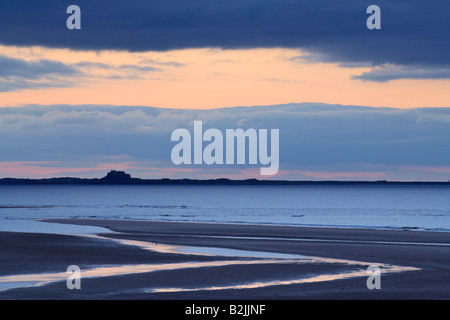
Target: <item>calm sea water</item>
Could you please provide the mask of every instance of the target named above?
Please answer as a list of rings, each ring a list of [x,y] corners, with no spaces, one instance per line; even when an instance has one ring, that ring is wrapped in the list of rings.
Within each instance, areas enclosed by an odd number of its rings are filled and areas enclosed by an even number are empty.
[[[330,226],[364,228],[411,229],[443,231],[450,231],[450,187],[442,186],[192,186],[183,186],[0,186],[0,231],[17,231],[71,233],[98,232],[100,228],[66,227],[52,224],[36,223],[35,219],[62,218],[138,219],[143,220],[216,222],[316,226]]]

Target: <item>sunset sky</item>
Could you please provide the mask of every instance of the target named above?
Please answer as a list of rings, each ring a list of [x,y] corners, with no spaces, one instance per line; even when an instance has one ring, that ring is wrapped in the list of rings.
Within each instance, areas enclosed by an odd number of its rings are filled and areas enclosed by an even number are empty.
[[[174,144],[170,139],[171,132],[180,127],[192,130],[193,120],[204,121],[206,126],[223,130],[230,128],[280,129],[280,172],[273,179],[310,180],[449,180],[450,175],[450,43],[448,35],[450,3],[444,0],[435,0],[432,7],[424,0],[370,2],[358,0],[335,1],[277,0],[215,0],[115,1],[81,0],[73,2],[53,0],[39,2],[4,0],[0,7],[0,177],[52,177],[57,176],[102,177],[109,169],[123,169],[135,176],[146,178],[260,178],[258,166],[176,166],[171,162],[170,152]],[[376,3],[381,9],[381,30],[370,30],[366,27],[367,7]],[[81,8],[81,30],[68,30],[66,8],[74,3]]]

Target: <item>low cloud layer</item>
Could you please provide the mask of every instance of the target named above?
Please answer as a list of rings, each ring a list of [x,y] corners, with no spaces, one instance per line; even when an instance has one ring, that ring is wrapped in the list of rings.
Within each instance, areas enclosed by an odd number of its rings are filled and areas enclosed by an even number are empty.
[[[50,75],[71,75],[77,73],[77,70],[72,67],[57,61],[53,61],[44,59],[35,61],[28,61],[20,59],[13,58],[5,56],[0,56],[0,77],[8,79],[8,78],[17,77],[31,79],[38,79],[38,78]]]
[[[0,55],[0,92],[14,91],[24,89],[30,89],[50,87],[62,87],[71,86],[71,81],[67,78],[79,75],[79,71],[75,67],[56,61],[44,59],[33,61],[29,61]]]
[[[450,79],[450,67],[438,67],[412,66],[383,65],[375,68],[358,76],[354,76],[353,79],[356,79],[365,81],[386,82],[393,80],[406,79],[430,79],[435,80],[446,79]]]
[[[0,109],[0,162],[56,162],[63,166],[97,167],[108,159],[116,164],[119,158],[141,170],[160,167],[176,173],[180,176],[194,174],[214,175],[215,171],[225,175],[226,168],[234,172],[243,168],[176,166],[171,163],[170,154],[174,144],[170,138],[172,131],[178,128],[185,128],[192,131],[194,120],[201,120],[205,130],[209,128],[226,129],[280,129],[280,176],[284,173],[286,178],[305,177],[335,177],[342,180],[346,177],[373,179],[400,177],[413,180],[428,177],[447,180],[446,166],[450,161],[449,141],[450,133],[450,108],[400,109],[303,103],[285,105],[204,110],[181,110],[131,106],[31,106]]]
[[[97,78],[104,79],[142,79],[150,74],[163,72],[165,69],[184,66],[183,64],[170,61],[166,62],[153,60],[142,61],[137,64],[113,64],[84,61],[73,63],[65,63],[57,60],[41,59],[27,60],[20,58],[15,58],[4,55],[0,55],[0,92],[4,92],[30,89],[51,88],[49,87],[60,88],[77,86],[86,81]]]

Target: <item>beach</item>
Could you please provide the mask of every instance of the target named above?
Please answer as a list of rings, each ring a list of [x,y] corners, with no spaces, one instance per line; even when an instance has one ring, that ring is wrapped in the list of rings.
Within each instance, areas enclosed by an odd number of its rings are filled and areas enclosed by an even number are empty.
[[[444,232],[304,227],[246,224],[202,223],[96,219],[52,219],[45,222],[103,227],[113,231],[93,236],[6,232],[0,232],[0,284],[4,285],[0,293],[0,299],[106,299],[199,300],[289,300],[304,299],[311,300],[334,299],[450,299],[450,233]],[[81,290],[69,290],[66,284],[67,268],[73,264],[81,268]],[[369,289],[367,267],[379,265],[381,289]],[[4,289],[9,285],[16,286],[21,281],[36,282],[33,286]],[[43,280],[42,274],[50,274],[56,277]],[[28,278],[23,275],[37,275]]]

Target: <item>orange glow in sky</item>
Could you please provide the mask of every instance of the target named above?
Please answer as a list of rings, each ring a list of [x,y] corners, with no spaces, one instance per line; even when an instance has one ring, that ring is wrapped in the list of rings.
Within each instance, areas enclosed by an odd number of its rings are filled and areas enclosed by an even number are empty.
[[[43,59],[62,62],[78,69],[79,73],[65,77],[59,75],[51,81],[61,81],[62,87],[46,86],[30,89],[5,92],[0,92],[1,106],[17,106],[27,104],[72,104],[138,105],[155,107],[208,109],[223,107],[282,104],[286,103],[317,102],[336,104],[404,108],[427,107],[449,107],[450,89],[450,80],[396,80],[384,83],[356,80],[352,80],[352,76],[358,76],[371,68],[345,68],[333,63],[315,63],[303,61],[297,57],[307,54],[298,50],[277,48],[271,49],[233,50],[207,49],[193,49],[162,52],[75,51],[37,47],[24,48],[0,46],[0,54],[29,61]]]

